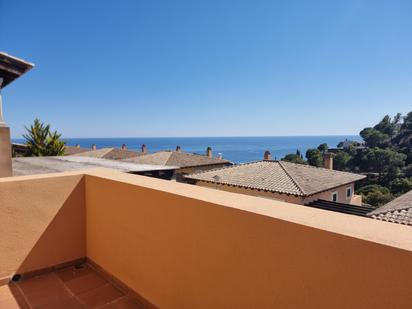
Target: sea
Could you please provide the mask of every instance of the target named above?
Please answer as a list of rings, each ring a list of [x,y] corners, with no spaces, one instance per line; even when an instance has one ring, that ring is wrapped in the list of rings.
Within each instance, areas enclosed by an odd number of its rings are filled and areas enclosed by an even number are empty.
[[[106,138],[66,138],[62,139],[70,146],[79,145],[86,148],[90,148],[92,144],[96,144],[97,148],[110,147],[119,147],[123,144],[127,144],[127,149],[140,151],[142,143],[146,145],[149,153],[164,150],[175,150],[177,145],[181,146],[182,151],[200,154],[205,154],[207,147],[212,147],[213,152],[213,156],[220,154],[226,159],[236,163],[244,163],[263,159],[264,151],[269,150],[272,155],[272,159],[282,159],[286,154],[295,153],[298,149],[304,156],[307,149],[316,147],[322,143],[327,143],[330,148],[336,147],[339,142],[346,139],[351,140],[361,141],[360,135],[352,135],[342,136],[267,136],[245,137],[158,137],[152,138],[148,137]],[[23,143],[24,139],[13,139],[13,142],[19,143]]]

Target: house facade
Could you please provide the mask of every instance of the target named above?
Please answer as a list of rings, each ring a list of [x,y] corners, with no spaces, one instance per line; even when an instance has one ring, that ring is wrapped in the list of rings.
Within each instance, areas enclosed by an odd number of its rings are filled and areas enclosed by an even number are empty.
[[[236,193],[245,194],[253,196],[266,198],[291,203],[304,205],[316,200],[326,200],[346,204],[361,206],[362,204],[362,197],[354,193],[355,182],[347,184],[308,196],[300,196],[291,194],[269,191],[261,189],[255,189],[237,186],[233,185],[221,184],[207,181],[197,180],[192,181],[188,180],[189,183],[204,187],[205,187]]]
[[[337,203],[361,206],[362,202],[361,196],[354,194],[355,190],[355,182],[365,178],[365,176],[346,172],[336,171],[330,168],[320,168],[283,161],[271,160],[267,158],[262,161],[242,164],[220,169],[192,174],[186,176],[187,181],[192,184],[231,192],[244,194],[277,200],[291,203],[304,205],[317,200],[323,200]],[[330,157],[326,162],[327,166],[332,167],[333,165]]]

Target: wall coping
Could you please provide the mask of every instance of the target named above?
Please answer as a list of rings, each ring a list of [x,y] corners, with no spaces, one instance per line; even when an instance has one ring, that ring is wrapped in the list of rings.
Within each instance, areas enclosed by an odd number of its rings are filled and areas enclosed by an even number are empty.
[[[408,226],[345,214],[302,206],[270,199],[229,192],[171,181],[130,174],[108,169],[100,168],[80,171],[24,176],[19,176],[0,178],[0,185],[4,183],[70,176],[85,176],[87,181],[87,177],[95,177],[151,189],[206,202],[221,206],[266,216],[274,219],[286,221],[330,232],[402,249],[412,252],[412,228]]]

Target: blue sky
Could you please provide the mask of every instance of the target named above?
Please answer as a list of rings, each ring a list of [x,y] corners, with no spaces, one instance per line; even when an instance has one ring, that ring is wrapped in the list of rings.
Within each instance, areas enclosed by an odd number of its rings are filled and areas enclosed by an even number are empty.
[[[0,50],[35,63],[36,67],[24,77],[3,90],[4,115],[14,137],[19,137],[36,116],[49,123],[66,137],[222,136],[283,135],[322,135],[357,134],[363,127],[375,124],[384,114],[406,113],[412,109],[412,1],[224,1],[157,1],[153,0],[95,1],[76,0],[64,1],[15,1],[0,0]]]

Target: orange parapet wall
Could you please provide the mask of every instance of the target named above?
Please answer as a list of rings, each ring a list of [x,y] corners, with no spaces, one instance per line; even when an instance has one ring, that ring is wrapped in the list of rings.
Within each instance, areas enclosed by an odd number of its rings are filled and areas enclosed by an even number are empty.
[[[106,177],[100,174],[86,176],[87,234],[87,255],[96,262],[160,308],[412,308],[412,296],[409,290],[412,285],[412,228],[348,215],[301,207],[293,207],[285,203],[182,184],[121,174],[108,173]]]
[[[84,257],[86,252],[85,243],[85,219],[84,196],[84,184],[83,175],[71,175],[67,174],[60,176],[37,176],[4,178],[0,179],[0,277],[10,277],[16,273],[25,273],[45,268]]]
[[[160,308],[407,308],[412,308],[412,231],[410,227],[306,207],[298,207],[282,202],[106,170],[97,170],[84,173],[65,173],[0,179],[0,277],[39,269],[83,257],[87,257],[156,306]]]

